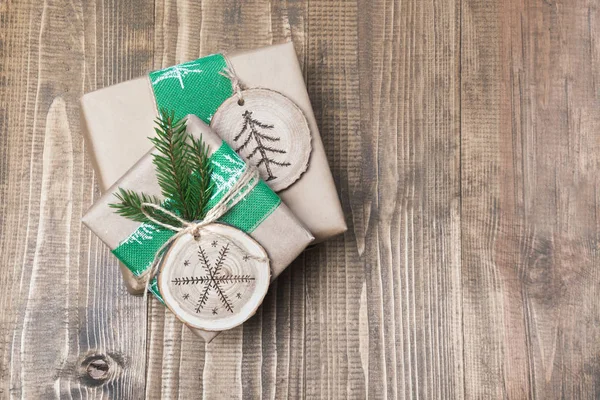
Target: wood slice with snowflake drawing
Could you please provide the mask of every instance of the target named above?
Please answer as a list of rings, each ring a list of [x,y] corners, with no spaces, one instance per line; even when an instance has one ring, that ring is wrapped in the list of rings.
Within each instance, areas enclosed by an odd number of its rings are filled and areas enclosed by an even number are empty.
[[[232,96],[222,104],[211,119],[211,127],[244,159],[258,168],[262,177],[275,192],[280,191],[288,187],[296,181],[308,167],[311,150],[311,135],[307,120],[301,110],[289,99],[276,91],[257,88],[242,91],[243,101],[239,100],[237,96]]]
[[[191,327],[212,331],[222,331],[240,325],[254,314],[261,303],[268,289],[270,277],[270,268],[267,254],[260,244],[239,229],[223,224],[215,223],[207,226],[202,230],[198,240],[188,233],[176,240],[165,255],[158,278],[159,289],[165,303],[178,318]]]

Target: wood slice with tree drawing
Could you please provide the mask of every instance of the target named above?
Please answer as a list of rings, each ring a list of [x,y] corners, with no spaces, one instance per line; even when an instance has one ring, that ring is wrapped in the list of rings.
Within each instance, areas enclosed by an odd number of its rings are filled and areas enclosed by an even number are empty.
[[[266,295],[270,280],[270,268],[268,256],[262,246],[242,231],[229,225],[214,223],[203,228],[198,238],[194,238],[190,233],[177,239],[164,256],[158,279],[159,289],[165,303],[174,314],[183,322],[192,327],[210,331],[222,331],[240,325],[254,314]]]
[[[276,91],[258,88],[242,91],[243,101],[234,96],[226,100],[219,108],[211,119],[211,127],[244,159],[258,168],[262,177],[273,190],[277,192],[287,188],[297,180],[308,167],[311,150],[311,134],[306,118],[300,109],[289,99]]]

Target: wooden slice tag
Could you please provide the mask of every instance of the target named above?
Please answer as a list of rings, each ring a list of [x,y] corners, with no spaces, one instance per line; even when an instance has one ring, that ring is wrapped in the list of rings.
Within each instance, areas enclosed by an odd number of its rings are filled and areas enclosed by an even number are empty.
[[[308,167],[311,150],[311,135],[307,120],[302,112],[290,99],[275,91],[260,88],[242,91],[243,101],[239,100],[237,96],[232,96],[221,105],[211,119],[211,125],[218,135],[230,145],[245,160],[258,168],[264,181],[276,192],[283,190],[298,180]]]
[[[158,279],[159,289],[166,305],[184,323],[192,327],[210,331],[220,331],[230,329],[241,324],[253,315],[263,300],[269,287],[270,273],[269,261],[265,250],[256,241],[239,229],[227,225],[215,223],[205,227],[197,241],[191,234],[186,234],[175,241],[164,257]]]

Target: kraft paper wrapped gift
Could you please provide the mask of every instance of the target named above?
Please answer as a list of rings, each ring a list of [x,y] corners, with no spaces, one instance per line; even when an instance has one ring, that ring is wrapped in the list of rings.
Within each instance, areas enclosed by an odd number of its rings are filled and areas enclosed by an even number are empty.
[[[150,259],[139,258],[140,249],[160,234],[173,235],[171,231],[162,232],[154,226],[133,221],[118,215],[108,204],[118,202],[114,194],[121,188],[154,195],[163,199],[157,179],[151,151],[144,156],[93,205],[83,218],[83,223],[93,231],[113,252],[123,262],[125,279],[129,286],[145,286],[145,280],[138,278],[149,266],[156,249],[149,253]],[[245,231],[265,249],[270,260],[272,279],[278,276],[314,239],[311,234],[280,199],[262,181],[251,193],[219,220],[231,224]],[[244,163],[214,131],[195,116],[189,115],[187,122],[187,131],[196,137],[202,137],[209,150],[209,155],[213,164],[213,173],[211,177],[216,186],[215,194],[224,192],[235,180],[237,176],[232,171],[243,169]],[[218,333],[194,329],[192,330],[208,342]],[[250,225],[246,222],[238,222],[242,213],[251,215],[257,220]],[[263,194],[259,197],[251,198],[251,194],[260,189]],[[265,195],[273,204],[265,208]]]
[[[311,138],[311,152],[307,169],[295,183],[278,193],[282,200],[313,234],[317,243],[347,230],[337,193],[295,51],[292,42],[249,51],[229,53],[225,58],[219,54],[208,56],[109,87],[84,95],[81,100],[83,130],[102,191],[110,187],[152,147],[147,137],[153,134],[153,121],[157,114],[157,106],[175,110],[179,117],[194,113],[208,125],[218,107],[233,94],[230,80],[221,74],[221,69],[229,62],[244,88],[265,88],[281,93],[293,102],[302,112],[307,120]],[[165,85],[168,89],[160,89],[160,85]]]

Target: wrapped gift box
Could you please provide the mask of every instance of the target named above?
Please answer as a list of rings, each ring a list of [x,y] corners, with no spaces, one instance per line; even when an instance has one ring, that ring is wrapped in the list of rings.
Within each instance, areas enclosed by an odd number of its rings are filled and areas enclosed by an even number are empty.
[[[308,168],[295,183],[278,193],[283,201],[310,231],[318,242],[343,232],[347,229],[336,190],[300,68],[292,43],[285,43],[250,51],[230,53],[226,56],[245,88],[265,88],[279,92],[294,102],[306,117],[310,129],[312,149]],[[110,187],[152,147],[147,138],[153,131],[153,121],[157,113],[156,88],[148,75],[83,95],[81,106],[84,132],[102,191]],[[183,90],[185,79],[198,78],[202,83],[203,73],[213,76],[210,80],[194,87],[174,93],[168,107],[184,114],[195,114],[208,124],[215,110],[226,99],[221,95],[225,86],[232,85],[228,78],[219,75],[214,66],[214,58],[221,55],[212,55],[191,62],[168,68],[150,76],[169,77],[177,80]]]
[[[160,235],[173,235],[171,231],[162,232],[154,226],[133,221],[118,215],[109,205],[118,201],[114,195],[120,188],[162,197],[156,176],[151,154],[153,150],[144,156],[95,203],[83,218],[83,222],[104,242],[123,263],[125,280],[129,287],[145,288],[145,279],[138,279],[146,270],[153,259],[156,249],[147,252],[147,246],[158,246],[154,238]],[[311,234],[278,197],[262,182],[262,196],[253,198],[248,196],[226,214],[221,220],[245,231],[265,249],[269,257],[273,280],[299,255],[314,238]],[[230,166],[220,167],[226,159],[243,166],[243,162],[213,130],[196,117],[192,115],[188,117],[187,131],[196,137],[202,137],[209,149],[209,154],[214,165],[212,179],[216,182],[225,182],[216,185],[226,190],[237,176],[229,176]],[[207,341],[210,341],[217,333],[193,329]],[[241,214],[254,216],[257,221],[250,224],[246,222],[240,223],[238,218]],[[268,206],[269,213],[257,216],[261,209],[265,209],[265,195],[274,204]],[[214,157],[220,157],[218,162]],[[142,257],[145,252],[146,258]]]

